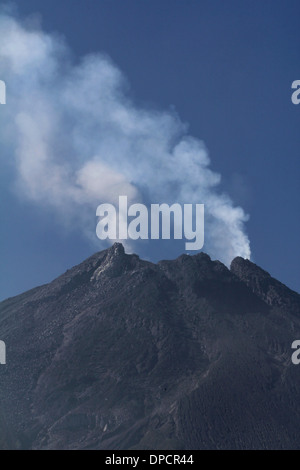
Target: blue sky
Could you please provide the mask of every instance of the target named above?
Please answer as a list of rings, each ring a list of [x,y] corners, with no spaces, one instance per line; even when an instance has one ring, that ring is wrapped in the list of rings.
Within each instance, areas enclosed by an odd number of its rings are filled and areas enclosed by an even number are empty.
[[[20,19],[32,15],[26,21],[27,29],[38,23],[44,37],[55,32],[69,45],[68,60],[76,65],[88,54],[102,53],[111,59],[106,63],[102,54],[101,69],[126,78],[125,94],[136,109],[145,109],[152,116],[157,114],[169,130],[168,118],[173,115],[171,137],[182,130],[183,124],[176,124],[176,116],[189,125],[188,134],[204,142],[211,160],[209,170],[222,176],[217,193],[226,192],[231,198],[233,207],[240,206],[250,217],[241,230],[249,236],[251,247],[251,259],[290,287],[299,291],[299,193],[300,107],[291,103],[291,83],[300,77],[299,53],[300,49],[299,17],[300,7],[299,1],[189,1],[87,0],[39,1],[16,1]],[[4,298],[49,281],[102,247],[89,239],[81,224],[95,226],[95,205],[84,211],[88,222],[83,221],[82,206],[75,207],[68,223],[62,223],[62,216],[68,219],[69,206],[52,203],[50,193],[44,195],[43,188],[35,186],[37,192],[42,189],[41,196],[28,197],[28,187],[21,187],[12,148],[3,140],[1,164],[1,275],[0,298]],[[69,134],[65,130],[60,142],[55,141],[56,158],[68,160]],[[153,244],[147,248],[147,256],[154,260],[172,255],[164,246]],[[148,198],[161,196],[163,191],[153,192],[153,179],[144,180],[141,176],[140,184]],[[13,118],[8,104],[0,108],[1,118]],[[121,165],[123,173],[133,171],[126,163],[127,153]],[[160,174],[167,175],[168,166],[162,157]],[[174,169],[173,181],[184,183],[185,172],[180,180]],[[209,243],[214,233],[213,224],[206,236]],[[199,189],[199,197],[208,197],[211,193]],[[0,68],[0,79],[6,79],[6,70]],[[42,92],[52,94],[52,87],[45,87]],[[153,156],[153,164],[156,171],[158,163]],[[14,88],[7,82],[8,92]],[[87,139],[94,137],[93,133],[87,135]],[[82,150],[88,147],[80,142]],[[133,180],[139,176],[135,170]]]

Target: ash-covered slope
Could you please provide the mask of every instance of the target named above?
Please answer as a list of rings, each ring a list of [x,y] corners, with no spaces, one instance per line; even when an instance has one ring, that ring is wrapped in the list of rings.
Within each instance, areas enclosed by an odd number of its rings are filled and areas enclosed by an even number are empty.
[[[183,255],[173,261],[165,261],[155,264],[141,260],[135,255],[126,255],[121,244],[115,244],[109,249],[96,254],[49,284],[0,303],[0,338],[7,344],[7,366],[0,366],[0,446],[7,447],[42,449],[206,449],[300,448],[300,370],[291,363],[291,343],[300,337],[300,296],[281,284],[251,262],[238,258],[233,261],[231,270],[203,253],[192,256]],[[4,429],[10,429],[6,438]]]

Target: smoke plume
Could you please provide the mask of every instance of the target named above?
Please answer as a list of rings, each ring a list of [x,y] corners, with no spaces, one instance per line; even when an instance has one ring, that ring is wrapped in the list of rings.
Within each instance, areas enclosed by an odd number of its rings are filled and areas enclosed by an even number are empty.
[[[129,202],[160,203],[204,203],[206,219],[204,251],[228,264],[234,256],[250,257],[249,241],[244,226],[247,217],[242,208],[234,206],[230,197],[219,191],[220,176],[209,168],[210,160],[203,142],[187,134],[187,128],[175,112],[147,109],[137,106],[130,97],[127,82],[123,74],[107,55],[99,54],[87,55],[76,63],[62,36],[30,28],[14,15],[1,12],[0,17],[0,61],[1,79],[5,80],[7,87],[7,103],[0,116],[2,153],[13,158],[18,192],[33,202],[53,210],[64,220],[77,220],[77,229],[95,228],[95,212],[98,205],[105,202],[117,203],[118,195],[127,195]],[[137,241],[134,250],[139,251]]]

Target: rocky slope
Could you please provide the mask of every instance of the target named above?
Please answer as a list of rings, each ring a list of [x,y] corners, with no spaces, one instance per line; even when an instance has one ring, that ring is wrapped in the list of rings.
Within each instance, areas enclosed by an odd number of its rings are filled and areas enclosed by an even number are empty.
[[[115,244],[109,249],[96,254],[52,282],[0,303],[0,338],[7,344],[7,366],[0,366],[0,447],[39,449],[276,449],[299,448],[300,422],[300,370],[291,361],[291,343],[300,337],[300,296],[249,261],[237,257],[229,270],[221,263],[202,253],[192,256],[183,255],[172,261],[162,261],[156,264],[140,260],[138,256],[125,254],[122,244]]]

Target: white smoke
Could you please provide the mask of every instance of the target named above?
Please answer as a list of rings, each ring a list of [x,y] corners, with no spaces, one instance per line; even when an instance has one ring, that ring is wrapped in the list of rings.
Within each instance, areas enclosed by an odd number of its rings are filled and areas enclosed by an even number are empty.
[[[137,200],[152,203],[204,203],[206,214],[205,241],[204,251],[228,264],[234,256],[250,257],[249,241],[244,229],[244,222],[248,219],[241,207],[234,207],[231,199],[218,191],[220,176],[209,169],[210,160],[203,142],[188,135],[186,127],[174,112],[153,111],[136,106],[128,96],[126,80],[120,71],[107,56],[101,54],[85,56],[80,63],[72,63],[72,55],[62,38],[36,29],[29,29],[15,16],[2,13],[0,17],[0,72],[7,85],[7,104],[1,116],[1,136],[3,145],[14,158],[18,189],[30,200],[53,209],[65,219],[76,217],[84,232],[88,218],[94,224],[96,207],[103,202],[116,203],[119,195],[127,195],[130,203]]]

